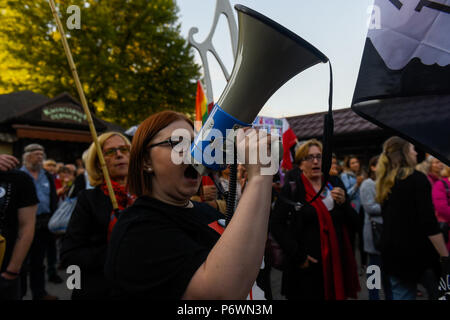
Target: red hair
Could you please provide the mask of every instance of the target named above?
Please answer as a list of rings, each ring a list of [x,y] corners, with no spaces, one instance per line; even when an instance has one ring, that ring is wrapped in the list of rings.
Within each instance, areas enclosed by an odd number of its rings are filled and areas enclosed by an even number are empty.
[[[149,153],[147,147],[149,143],[158,133],[160,131],[174,122],[181,120],[188,122],[193,127],[193,122],[188,118],[184,114],[172,111],[163,111],[152,115],[141,123],[133,137],[131,149],[129,165],[128,178],[129,191],[138,196],[151,193],[151,175],[147,173],[144,169],[145,162],[149,160]]]

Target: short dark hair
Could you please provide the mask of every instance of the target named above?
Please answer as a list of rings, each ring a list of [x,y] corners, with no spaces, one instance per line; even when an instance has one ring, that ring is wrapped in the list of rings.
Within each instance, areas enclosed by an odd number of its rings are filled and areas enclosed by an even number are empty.
[[[144,169],[145,162],[148,160],[149,154],[147,150],[147,145],[158,133],[160,131],[174,122],[179,120],[183,120],[189,123],[194,128],[193,123],[187,116],[181,113],[172,111],[163,111],[152,115],[141,123],[133,137],[132,142],[129,165],[128,176],[128,184],[130,192],[138,196],[151,193],[151,175],[147,173]]]

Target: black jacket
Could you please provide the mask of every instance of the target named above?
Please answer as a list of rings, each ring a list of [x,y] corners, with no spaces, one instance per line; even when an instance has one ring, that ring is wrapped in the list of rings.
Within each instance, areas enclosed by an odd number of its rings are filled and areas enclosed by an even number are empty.
[[[74,211],[71,217],[67,230],[62,242],[61,255],[61,263],[66,267],[70,265],[76,265],[80,267],[81,271],[81,290],[73,289],[72,299],[103,299],[108,297],[109,289],[106,283],[103,273],[104,265],[106,257],[108,227],[112,210],[112,205],[109,197],[105,195],[99,187],[81,191],[78,195],[77,203]]]
[[[412,281],[418,281],[420,277],[426,269],[431,268],[437,273],[439,273],[439,261],[437,253],[428,237],[440,233],[440,229],[435,216],[431,195],[431,186],[426,176],[418,171],[414,171],[410,176],[403,180],[397,180],[390,193],[387,200],[386,199],[382,205],[383,224],[382,245],[381,251],[384,269],[387,274],[390,274],[402,279]]]
[[[286,263],[283,274],[282,290],[288,297],[312,299],[323,299],[323,287],[319,222],[315,208],[305,200],[306,192],[301,179],[301,169],[295,168],[287,173],[285,183],[280,194],[291,200],[305,204],[300,211],[296,212],[293,208],[278,197],[270,221],[270,231],[281,247],[286,257]],[[335,203],[334,209],[330,211],[340,245],[342,245],[342,227],[344,224],[351,233],[358,227],[358,216],[356,212],[351,206],[347,195],[346,202],[340,206]],[[316,259],[320,262],[304,271],[299,267],[305,262],[308,255]],[[335,187],[339,187],[345,191],[344,185],[338,177],[330,176],[328,181]],[[289,181],[295,181],[296,191],[292,192]]]
[[[58,198],[55,185],[53,176],[49,173],[50,172],[45,171],[45,174],[50,184],[50,210],[52,214],[56,211],[58,204]]]

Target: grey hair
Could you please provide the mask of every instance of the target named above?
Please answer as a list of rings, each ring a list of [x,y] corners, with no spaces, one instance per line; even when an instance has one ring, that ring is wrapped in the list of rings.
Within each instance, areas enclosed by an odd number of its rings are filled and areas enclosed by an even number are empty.
[[[46,159],[46,155],[45,150],[43,146],[39,144],[34,143],[28,145],[24,148],[24,152],[22,156],[22,162],[25,167],[27,167],[28,162],[28,158],[31,153],[35,151],[41,150],[44,154],[43,158],[44,162]]]

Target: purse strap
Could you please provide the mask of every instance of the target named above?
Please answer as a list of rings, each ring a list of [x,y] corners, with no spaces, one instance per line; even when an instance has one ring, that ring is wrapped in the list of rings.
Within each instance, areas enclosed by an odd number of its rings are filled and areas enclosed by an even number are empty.
[[[75,184],[73,183],[71,186],[67,195],[67,198],[71,198],[71,196],[75,188]]]

